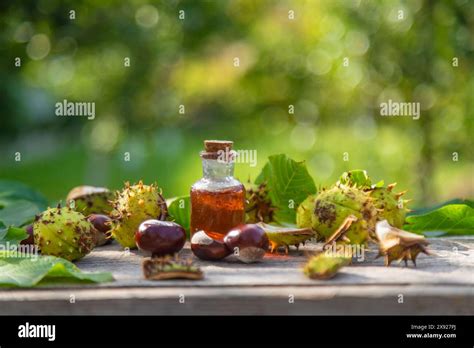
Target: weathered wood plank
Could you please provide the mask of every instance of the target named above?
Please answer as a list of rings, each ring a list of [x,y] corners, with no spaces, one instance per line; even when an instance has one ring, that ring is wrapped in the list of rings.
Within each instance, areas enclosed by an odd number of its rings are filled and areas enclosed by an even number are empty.
[[[434,256],[419,255],[417,267],[398,265],[394,263],[392,267],[383,267],[383,259],[375,259],[377,253],[376,249],[365,252],[365,261],[346,268],[336,277],[329,281],[317,281],[306,278],[300,270],[306,260],[308,252],[319,246],[311,243],[298,251],[292,250],[290,256],[280,255],[270,255],[262,262],[254,264],[241,264],[231,257],[219,262],[208,262],[195,259],[187,246],[180,254],[184,257],[192,257],[201,266],[205,273],[205,279],[198,281],[180,281],[154,282],[143,279],[140,266],[142,259],[139,251],[133,251],[128,255],[120,250],[117,245],[108,246],[103,249],[99,249],[78,263],[78,266],[85,270],[96,271],[112,271],[118,281],[100,285],[104,287],[131,286],[193,286],[225,286],[304,285],[365,284],[469,284],[474,285],[474,239],[432,239],[430,249]]]
[[[109,315],[220,315],[286,315],[347,315],[381,314],[442,315],[474,315],[474,291],[472,287],[450,286],[439,285],[434,287],[416,286],[405,286],[349,285],[347,286],[313,286],[291,287],[216,288],[166,287],[162,288],[92,289],[47,290],[4,292],[0,297],[1,313],[9,315],[53,315],[64,314],[81,315],[85,314],[94,315],[104,314]],[[70,303],[71,295],[75,295],[75,303]],[[289,300],[290,296],[295,300],[292,304]],[[398,302],[403,294],[403,303]],[[179,302],[184,296],[184,303]]]
[[[126,253],[115,244],[98,249],[79,262],[78,266],[87,271],[111,271],[116,278],[115,282],[105,284],[46,286],[39,289],[6,289],[0,291],[0,313],[5,314],[238,314],[474,314],[474,238],[442,238],[430,240],[433,256],[420,256],[417,268],[397,265],[385,268],[381,259],[375,259],[376,251],[372,250],[365,254],[366,261],[346,268],[331,281],[316,281],[308,279],[303,275],[300,268],[307,258],[306,254],[320,246],[312,243],[298,251],[293,250],[289,256],[269,256],[264,262],[249,265],[241,264],[231,258],[221,262],[207,262],[196,260],[205,272],[205,279],[198,281],[177,280],[156,282],[143,279],[140,266],[142,258],[139,252]],[[187,246],[182,252],[183,257],[193,257]],[[179,302],[180,295],[185,295],[185,304]],[[76,303],[69,303],[72,295]],[[294,303],[288,300],[294,295]],[[402,294],[404,303],[399,302]]]

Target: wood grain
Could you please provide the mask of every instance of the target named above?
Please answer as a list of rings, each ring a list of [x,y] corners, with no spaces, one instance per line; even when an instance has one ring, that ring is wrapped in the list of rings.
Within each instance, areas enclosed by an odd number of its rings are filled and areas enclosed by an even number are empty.
[[[384,268],[382,259],[375,259],[376,250],[365,251],[365,261],[345,268],[332,280],[320,281],[307,279],[301,272],[301,268],[310,253],[319,248],[319,244],[309,244],[298,251],[292,249],[289,256],[281,255],[269,255],[262,263],[248,265],[240,263],[231,257],[225,261],[215,262],[196,261],[205,273],[205,279],[197,281],[182,280],[150,281],[144,279],[140,267],[143,256],[138,251],[124,252],[116,243],[95,250],[76,264],[85,271],[111,271],[117,280],[112,283],[83,285],[67,284],[30,289],[5,289],[0,291],[0,306],[2,314],[122,314],[131,315],[148,314],[302,314],[306,315],[331,314],[474,314],[474,238],[439,238],[430,240],[431,256],[422,255],[418,258],[417,267],[397,265]],[[181,253],[182,257],[193,257],[187,245]],[[69,301],[73,296],[75,303]]]

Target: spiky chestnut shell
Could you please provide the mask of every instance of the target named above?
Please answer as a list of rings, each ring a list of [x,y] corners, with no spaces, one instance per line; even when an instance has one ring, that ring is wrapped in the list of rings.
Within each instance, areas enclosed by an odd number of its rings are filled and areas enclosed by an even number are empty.
[[[182,259],[177,256],[173,257],[169,256],[159,257],[145,258],[142,263],[142,268],[145,278],[151,280],[183,279],[199,280],[203,278],[203,273],[201,269],[193,264],[190,259]]]
[[[354,187],[345,186],[340,184],[329,189],[321,191],[316,198],[312,218],[312,228],[321,236],[328,239],[341,225],[348,216],[353,215],[358,219],[350,226],[344,236],[353,244],[364,244],[369,240],[370,233],[374,231],[377,218],[377,211],[372,202],[372,198],[366,193]]]
[[[153,219],[164,220],[167,215],[167,208],[166,203],[156,184],[148,185],[144,185],[141,181],[135,185],[125,184],[125,188],[120,192],[116,191],[116,198],[113,204],[115,209],[110,213],[113,220],[111,232],[114,238],[125,248],[136,248],[135,237],[135,233],[142,222],[146,220]]]
[[[329,279],[335,276],[340,269],[345,266],[349,265],[351,262],[351,257],[336,254],[336,255],[325,253],[327,252],[323,252],[310,258],[303,268],[305,275],[312,279]]]
[[[302,228],[298,229],[296,228],[279,226],[262,223],[260,221],[257,225],[263,228],[268,239],[270,244],[270,252],[277,252],[280,247],[282,247],[285,249],[285,253],[288,254],[290,245],[294,245],[298,249],[300,244],[304,245],[306,241],[310,239],[315,237],[315,234],[311,227],[307,228]]]
[[[42,254],[60,257],[72,261],[80,259],[90,252],[95,246],[95,234],[92,224],[88,221],[84,215],[67,207],[58,207],[48,209],[38,216],[33,224],[34,238],[35,244],[40,250]]]
[[[107,189],[108,188],[89,186],[79,186],[73,188],[68,194],[66,199],[67,205],[87,216],[91,214],[108,214],[112,211],[112,206],[110,202],[114,197],[114,193]]]
[[[312,224],[312,215],[314,211],[315,202],[316,198],[316,195],[310,195],[298,206],[296,216],[296,223],[299,228],[311,228]]]
[[[263,222],[268,223],[274,221],[274,213],[276,209],[272,204],[267,187],[268,186],[264,183],[258,185],[254,184],[246,185],[246,205],[245,210],[246,214],[245,218],[246,223],[254,223]]]
[[[405,206],[406,201],[400,198],[403,193],[392,193],[392,187],[394,187],[390,185],[386,187],[375,188],[369,191],[370,196],[373,200],[374,205],[378,210],[378,221],[387,220],[390,225],[399,228],[403,227],[405,220],[407,210]]]
[[[400,228],[403,226],[408,209],[405,208],[406,203],[410,200],[403,200],[400,198],[405,192],[396,193],[392,192],[393,188],[397,185],[393,183],[385,187],[383,185],[383,181],[373,185],[368,173],[364,170],[352,170],[343,173],[338,182],[340,184],[358,188],[370,194],[373,200],[374,205],[378,210],[378,221],[388,220],[391,225]]]
[[[429,244],[425,237],[420,235],[405,231],[397,228],[390,225],[387,220],[377,222],[376,227],[376,235],[379,246],[379,256],[384,256],[385,260],[385,265],[389,266],[393,260],[404,261],[406,266],[408,260],[411,260],[416,267],[416,258],[420,252],[430,255],[426,247]]]

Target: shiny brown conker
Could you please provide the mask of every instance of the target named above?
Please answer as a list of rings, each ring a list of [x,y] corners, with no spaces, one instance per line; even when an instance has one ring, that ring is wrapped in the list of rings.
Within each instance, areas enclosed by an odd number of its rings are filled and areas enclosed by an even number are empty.
[[[184,228],[177,223],[151,219],[141,223],[135,234],[135,242],[139,249],[147,253],[150,253],[154,256],[161,256],[174,254],[182,249],[185,243],[186,235]]]
[[[34,237],[33,226],[32,224],[25,226],[25,230],[28,235],[28,237],[20,242],[20,244],[25,245],[34,245]]]
[[[194,255],[201,259],[206,260],[218,260],[222,259],[231,254],[231,252],[223,242],[212,238],[203,231],[196,231],[191,239],[191,248]]]
[[[255,224],[244,224],[236,227],[229,231],[224,238],[224,242],[226,245],[241,262],[248,263],[257,262],[263,258],[269,246],[269,240],[264,230],[259,226]]]
[[[96,238],[96,246],[102,246],[111,243],[112,239],[111,238],[111,232],[110,234],[112,220],[109,216],[100,214],[90,214],[86,219],[93,225]]]

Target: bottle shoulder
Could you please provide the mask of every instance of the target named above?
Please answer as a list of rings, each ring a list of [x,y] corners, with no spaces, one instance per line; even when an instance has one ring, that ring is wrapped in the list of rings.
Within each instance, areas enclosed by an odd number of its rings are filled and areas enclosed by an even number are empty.
[[[213,191],[217,191],[231,189],[237,189],[239,188],[244,189],[244,185],[238,180],[232,177],[230,177],[223,180],[216,181],[202,178],[196,182],[191,186],[191,191],[200,190]]]

